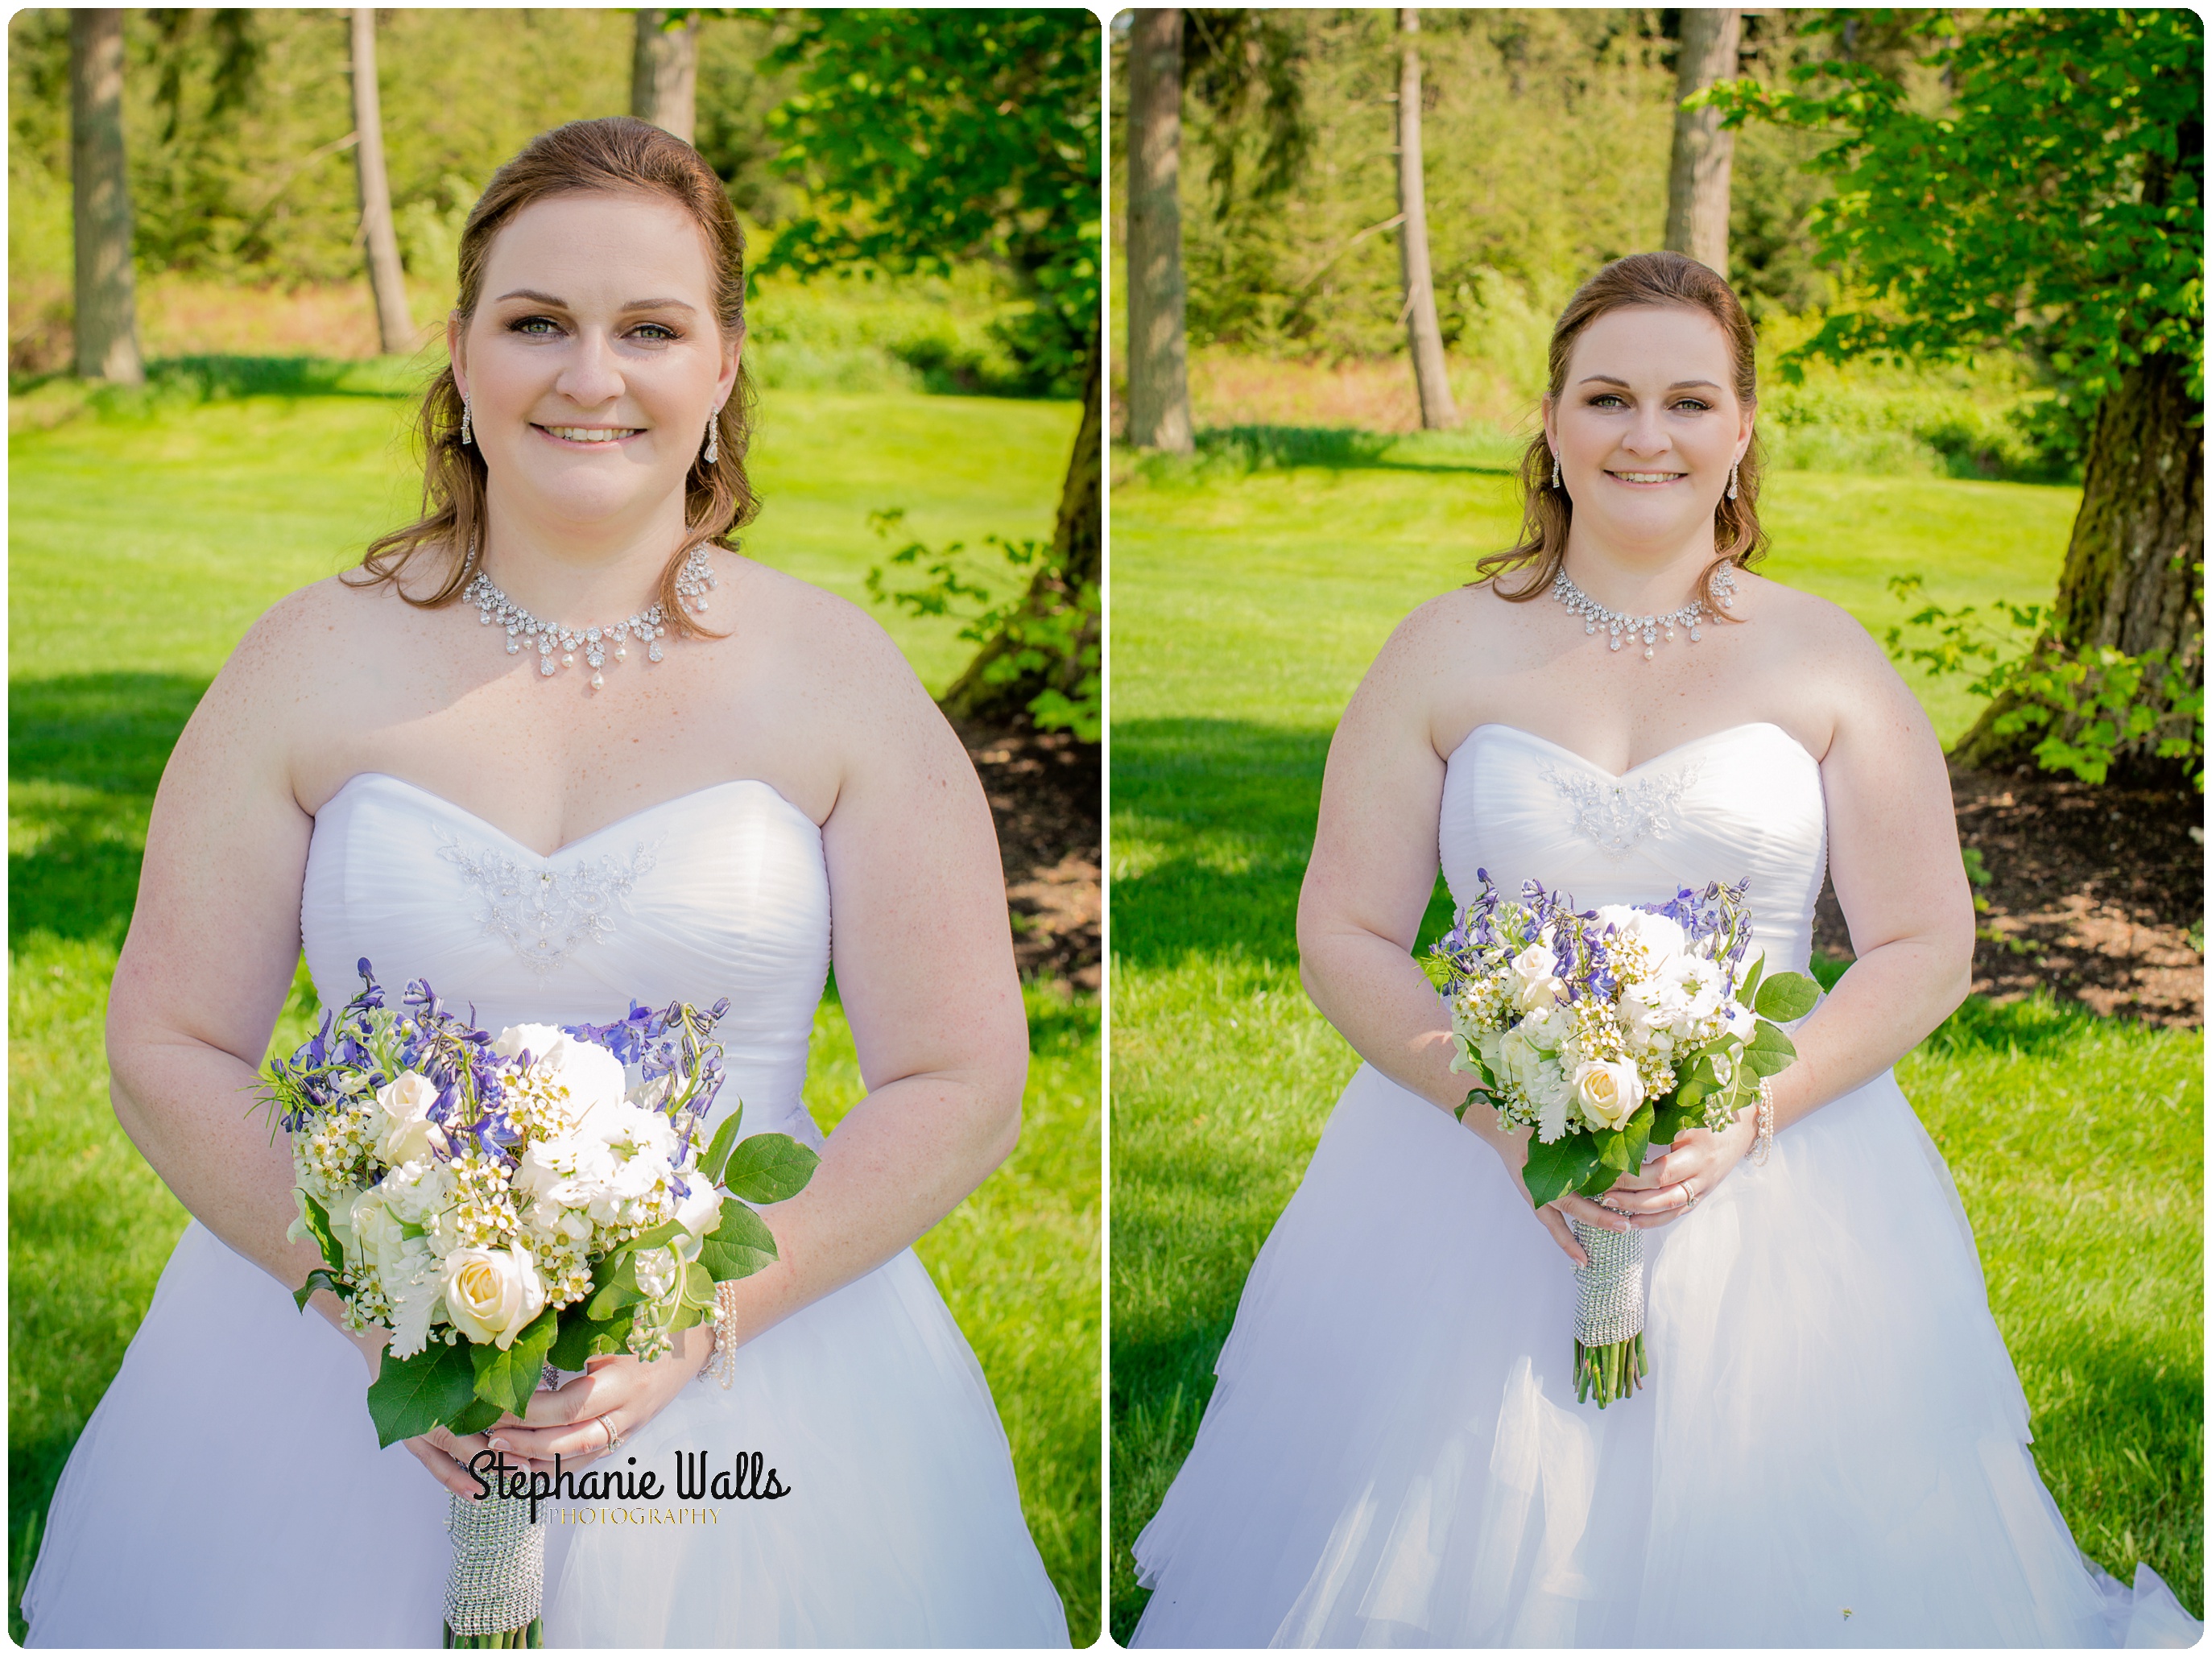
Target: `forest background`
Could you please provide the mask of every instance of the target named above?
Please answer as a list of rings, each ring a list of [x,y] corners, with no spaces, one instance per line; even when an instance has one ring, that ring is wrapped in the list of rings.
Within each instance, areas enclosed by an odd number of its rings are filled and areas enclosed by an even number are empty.
[[[1033,1054],[1021,1150],[918,1246],[993,1381],[1033,1530],[1080,1645],[1099,1626],[1099,924],[1097,689],[1097,427],[1077,401],[1097,364],[1099,27],[1088,13],[398,9],[368,12],[404,327],[395,340],[369,276],[377,240],[357,172],[353,16],[342,10],[175,9],[89,14],[27,9],[10,18],[10,1633],[56,1475],[121,1357],[185,1215],[122,1134],[109,1108],[100,1033],[108,979],[131,906],[151,792],[177,731],[244,626],[281,592],[339,568],[415,504],[405,429],[413,397],[441,361],[460,228],[490,173],[536,133],[569,119],[637,112],[692,136],[741,215],[754,274],[746,361],[763,403],[751,459],[767,504],[746,549],[870,609],[956,718],[999,819]],[[125,373],[75,337],[71,33],[88,15],[120,22],[120,151],[126,170],[137,342]],[[994,652],[1045,661],[1066,729],[955,692]],[[816,1020],[806,1102],[826,1129],[861,1089],[834,982]],[[313,1001],[303,980],[276,1035],[288,1049]],[[920,548],[930,561],[915,588],[897,554]],[[947,560],[963,585],[950,596],[929,583]]]

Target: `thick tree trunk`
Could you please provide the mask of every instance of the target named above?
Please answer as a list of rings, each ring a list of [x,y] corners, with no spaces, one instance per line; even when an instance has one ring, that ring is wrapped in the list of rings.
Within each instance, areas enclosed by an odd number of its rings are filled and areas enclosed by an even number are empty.
[[[1723,127],[1716,109],[1684,110],[1680,104],[1721,80],[1738,75],[1741,12],[1735,9],[1685,9],[1680,11],[1677,86],[1664,247],[1690,256],[1724,276],[1728,275],[1730,191],[1734,134]]]
[[[665,9],[637,9],[631,98],[631,115],[659,127],[689,143],[694,142],[696,118],[697,14],[690,14],[678,27],[667,28]]]
[[[1424,429],[1442,429],[1456,423],[1456,411],[1449,386],[1433,287],[1426,227],[1421,131],[1421,71],[1418,47],[1419,11],[1410,6],[1400,11],[1401,70],[1398,98],[1398,182],[1403,316],[1414,368]]]
[[[131,204],[126,167],[122,117],[124,13],[118,9],[79,9],[70,20],[71,149],[75,253],[75,358],[77,374],[136,385],[145,379],[135,319]]]
[[[1103,353],[1094,338],[1083,397],[1082,413],[1064,481],[1055,522],[1054,568],[1039,572],[1024,603],[1024,613],[1043,616],[1078,601],[1085,586],[1100,584],[1103,563],[1101,380]],[[986,644],[939,701],[947,713],[956,718],[994,721],[1010,720],[1024,713],[1030,701],[1048,687],[1072,695],[1081,671],[1072,660],[998,684],[988,683],[987,669],[1012,647],[1004,634]],[[1091,616],[1086,641],[1096,642],[1098,617]]]
[[[2202,683],[2203,502],[2203,432],[2187,391],[2187,367],[2179,357],[2161,355],[2131,368],[2100,405],[2085,464],[2082,501],[2075,521],[2056,598],[2055,642],[2069,653],[2109,646],[2136,656],[2156,649],[2183,663],[2191,685]],[[2001,700],[1993,702],[1953,752],[1961,764],[1990,768],[2026,762],[2044,731],[1999,736],[1993,725],[2008,705]]]
[[[414,332],[408,309],[392,215],[381,132],[380,104],[374,45],[375,10],[359,7],[351,13],[351,62],[356,142],[354,148],[362,230],[367,248],[368,271],[378,317],[381,350],[386,355],[403,355],[414,349]]]
[[[1188,454],[1194,446],[1188,385],[1185,286],[1178,187],[1183,17],[1180,9],[1151,9],[1134,11],[1128,47],[1129,203],[1127,222],[1128,354],[1128,442],[1137,446]]]

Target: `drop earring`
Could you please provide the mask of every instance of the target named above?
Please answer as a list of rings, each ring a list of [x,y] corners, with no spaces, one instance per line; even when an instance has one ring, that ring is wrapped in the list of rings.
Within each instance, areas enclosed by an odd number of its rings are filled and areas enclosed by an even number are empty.
[[[1732,462],[1726,496],[1730,501],[1737,500],[1739,492],[1738,470],[1740,462]]]
[[[708,422],[703,459],[708,465],[712,466],[719,463],[719,416],[721,405],[717,405]]]
[[[1552,483],[1553,488],[1556,490],[1563,489],[1563,477],[1557,450],[1553,450],[1554,469]]]
[[[463,446],[469,446],[472,442],[471,406],[469,400],[465,397],[463,416],[459,434],[459,441]]]

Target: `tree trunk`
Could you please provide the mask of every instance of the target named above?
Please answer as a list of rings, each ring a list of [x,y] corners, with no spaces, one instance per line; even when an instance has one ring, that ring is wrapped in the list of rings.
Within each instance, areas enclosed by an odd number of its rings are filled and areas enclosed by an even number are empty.
[[[414,349],[414,331],[409,313],[392,210],[380,124],[380,100],[375,56],[375,10],[359,7],[351,13],[351,65],[356,142],[354,149],[362,228],[367,248],[369,276],[377,312],[381,349],[385,355],[404,355]]]
[[[135,315],[131,204],[126,167],[122,117],[124,13],[118,9],[79,9],[70,19],[71,149],[75,257],[75,358],[77,374],[136,385],[145,380]]]
[[[1178,181],[1182,93],[1182,14],[1180,9],[1147,9],[1133,12],[1128,49],[1129,204],[1127,219],[1128,361],[1128,442],[1138,446],[1189,454],[1194,446],[1188,385],[1185,281],[1182,258]]]
[[[2203,683],[2201,569],[2203,543],[2203,432],[2187,391],[2188,367],[2178,355],[2156,355],[2129,370],[2100,404],[2084,469],[2083,493],[2058,585],[2053,641],[2069,653],[2109,646],[2136,656],[2156,649],[2183,664],[2191,686]],[[1954,757],[1969,768],[1997,768],[2029,762],[2042,730],[2000,736],[1993,725],[2011,704],[1999,698],[1954,749]]]
[[[1102,574],[1101,385],[1103,352],[1094,337],[1083,396],[1082,413],[1064,481],[1054,528],[1053,568],[1038,572],[1024,602],[1024,613],[1044,616],[1079,601],[1085,586],[1097,587]],[[951,718],[987,721],[1008,721],[1024,713],[1030,701],[1048,687],[1072,695],[1082,670],[1071,659],[1000,684],[988,683],[985,671],[1012,646],[1003,633],[985,645],[939,701]],[[1085,641],[1096,643],[1098,618],[1095,613],[1089,620]]]
[[[1456,423],[1457,415],[1449,387],[1433,288],[1425,217],[1421,130],[1421,72],[1418,47],[1419,11],[1410,7],[1400,9],[1401,68],[1398,99],[1398,185],[1404,321],[1415,373],[1424,429],[1442,429]]]
[[[1681,10],[1674,135],[1664,246],[1690,256],[1725,277],[1728,274],[1730,188],[1734,134],[1722,126],[1717,109],[1683,110],[1680,104],[1717,82],[1738,75],[1741,12],[1737,9],[1685,9]]]
[[[696,118],[697,14],[688,14],[680,27],[666,27],[667,10],[660,9],[639,9],[637,12],[631,100],[631,115],[659,127],[689,143],[694,142]]]

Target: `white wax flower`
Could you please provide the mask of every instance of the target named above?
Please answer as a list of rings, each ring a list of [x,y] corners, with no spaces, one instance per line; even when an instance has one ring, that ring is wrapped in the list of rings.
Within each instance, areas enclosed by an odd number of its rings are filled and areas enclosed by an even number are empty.
[[[493,1052],[501,1058],[514,1059],[526,1050],[532,1055],[533,1070],[567,1094],[566,1121],[573,1127],[596,1108],[623,1101],[627,1084],[623,1066],[609,1050],[593,1043],[579,1041],[556,1026],[525,1023],[503,1029],[493,1043]]]
[[[428,1077],[410,1069],[376,1091],[369,1126],[380,1158],[391,1166],[428,1156],[447,1148],[446,1134],[427,1114],[438,1098],[438,1090]]]
[[[1622,905],[1601,906],[1595,912],[1600,927],[1610,926],[1626,938],[1643,945],[1654,971],[1662,971],[1675,958],[1688,953],[1687,938],[1680,926],[1669,917]]]
[[[1589,1060],[1579,1066],[1573,1077],[1574,1092],[1585,1116],[1603,1129],[1620,1127],[1642,1103],[1644,1095],[1644,1081],[1633,1062],[1624,1060]]]
[[[461,1248],[446,1258],[443,1291],[447,1314],[465,1338],[480,1344],[489,1341],[505,1350],[544,1307],[547,1293],[530,1253],[519,1244],[506,1249]]]

